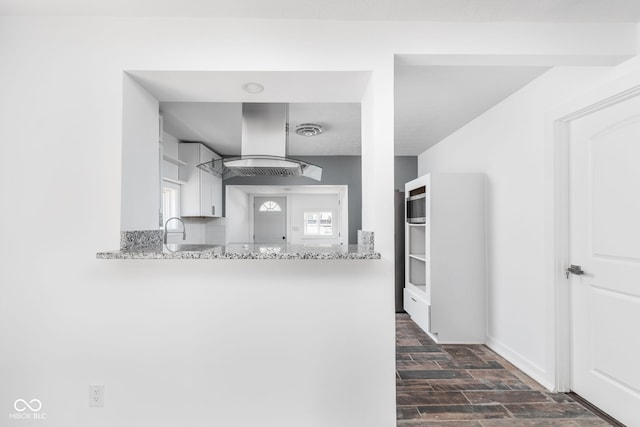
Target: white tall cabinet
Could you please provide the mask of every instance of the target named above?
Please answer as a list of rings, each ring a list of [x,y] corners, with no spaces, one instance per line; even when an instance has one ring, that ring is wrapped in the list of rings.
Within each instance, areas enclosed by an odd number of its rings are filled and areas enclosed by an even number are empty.
[[[404,309],[421,328],[438,343],[484,343],[486,335],[485,196],[486,179],[483,174],[438,174],[425,175],[407,183],[405,187],[406,198],[424,192],[424,223],[410,223],[405,220],[406,278],[404,293]]]
[[[219,155],[200,143],[180,143],[178,149],[179,159],[182,163],[179,169],[179,179],[183,181],[181,199],[181,217],[222,217],[222,179],[197,168],[196,164],[207,162],[213,159],[221,159]]]

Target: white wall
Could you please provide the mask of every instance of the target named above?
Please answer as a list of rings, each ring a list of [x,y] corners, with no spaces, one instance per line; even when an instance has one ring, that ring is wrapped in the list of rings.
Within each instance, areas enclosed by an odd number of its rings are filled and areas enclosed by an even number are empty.
[[[616,69],[603,68],[556,68],[549,71],[419,156],[418,171],[420,175],[431,172],[484,172],[488,178],[488,313],[488,344],[531,376],[549,388],[554,387],[554,313],[552,289],[545,279],[545,234],[551,225],[544,222],[547,196],[545,190],[545,114],[615,75]]]
[[[245,21],[201,19],[0,17],[0,118],[0,158],[7,159],[0,170],[0,192],[13,208],[0,210],[0,223],[7,224],[0,247],[0,379],[0,400],[6,409],[18,398],[41,398],[50,426],[83,426],[146,425],[353,426],[387,427],[394,424],[393,203],[393,53],[444,54],[600,55],[619,58],[635,48],[635,26],[617,25],[358,23],[305,21]],[[119,247],[122,165],[122,71],[133,70],[372,70],[370,89],[363,102],[363,228],[374,231],[383,260],[351,262],[161,261],[96,261],[95,252]],[[87,408],[89,383],[106,384],[105,408]],[[539,360],[538,350],[525,346],[529,359]]]
[[[393,425],[394,419],[394,328],[391,260],[343,262],[219,261],[96,261],[95,252],[119,247],[122,158],[122,81],[124,69],[365,69],[373,66],[328,59],[297,62],[298,47],[281,43],[304,28],[304,24],[286,28],[270,23],[248,34],[246,24],[207,22],[196,20],[0,18],[0,93],[0,114],[11,119],[0,128],[2,159],[29,159],[10,163],[2,168],[2,194],[21,207],[2,219],[13,224],[0,249],[0,339],[4,348],[0,355],[0,402],[8,409],[17,398],[40,398],[50,426],[130,426],[208,425],[297,426]],[[88,408],[88,384],[105,383],[107,405],[102,409]],[[29,163],[29,175],[16,186],[15,177],[25,175],[25,163]],[[24,422],[8,420],[4,425],[19,425]]]
[[[227,235],[227,219],[223,217],[219,218],[209,219],[205,222],[204,229],[204,242],[207,244],[225,244],[228,242]]]
[[[123,78],[122,129],[122,200],[121,227],[122,231],[139,230],[150,230],[159,228],[159,212],[160,202],[159,179],[160,175],[159,114],[159,103],[156,99],[129,76],[125,74]]]
[[[241,190],[228,185],[226,188],[226,197],[225,201],[226,205],[227,231],[227,241],[230,243],[243,243],[251,241],[249,230],[250,230],[250,212],[251,210],[249,194]]]

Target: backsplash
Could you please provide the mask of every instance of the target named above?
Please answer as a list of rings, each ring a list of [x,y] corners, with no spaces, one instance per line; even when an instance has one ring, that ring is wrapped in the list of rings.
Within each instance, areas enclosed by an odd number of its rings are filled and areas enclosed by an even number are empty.
[[[136,230],[134,231],[121,231],[120,250],[155,250],[162,251],[163,245],[163,230]]]
[[[358,230],[357,235],[357,243],[360,248],[368,250],[374,250],[374,232],[368,231]]]

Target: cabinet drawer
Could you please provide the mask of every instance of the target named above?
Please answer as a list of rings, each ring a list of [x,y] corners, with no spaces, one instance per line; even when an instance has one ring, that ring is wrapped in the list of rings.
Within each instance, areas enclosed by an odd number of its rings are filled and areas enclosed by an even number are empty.
[[[429,332],[430,314],[430,307],[424,298],[411,290],[407,288],[404,288],[404,309],[411,316],[412,320],[426,332]]]

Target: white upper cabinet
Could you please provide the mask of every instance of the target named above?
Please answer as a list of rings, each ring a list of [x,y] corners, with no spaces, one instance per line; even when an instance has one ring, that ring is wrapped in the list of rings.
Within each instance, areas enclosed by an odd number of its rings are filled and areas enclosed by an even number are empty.
[[[181,217],[222,217],[222,179],[197,168],[197,164],[207,162],[213,158],[220,159],[220,156],[201,143],[179,143],[179,161],[186,163],[180,166],[180,180],[184,182],[182,185],[181,204]]]

